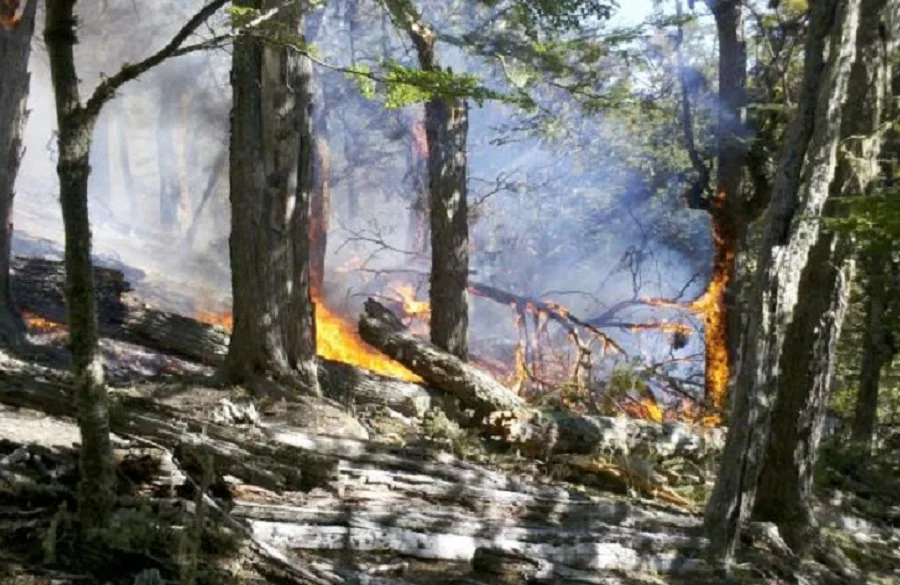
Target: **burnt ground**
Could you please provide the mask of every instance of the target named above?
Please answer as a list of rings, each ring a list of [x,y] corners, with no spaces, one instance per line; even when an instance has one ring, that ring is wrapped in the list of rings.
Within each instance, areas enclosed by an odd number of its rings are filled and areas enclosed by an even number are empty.
[[[256,395],[243,388],[222,388],[215,383],[213,368],[126,342],[104,338],[102,344],[113,400],[126,404],[132,419],[158,414],[163,421],[177,420],[195,438],[217,429],[216,440],[230,449],[247,449],[245,472],[256,456],[266,460],[256,482],[217,470],[210,479],[182,447],[161,443],[165,433],[145,434],[143,427],[126,436],[117,435],[123,531],[96,563],[73,562],[71,516],[75,481],[77,428],[71,418],[30,408],[0,406],[0,583],[132,583],[144,568],[158,568],[167,583],[186,578],[185,557],[199,583],[221,582],[433,584],[440,583],[521,583],[527,580],[510,563],[474,569],[465,552],[472,542],[516,542],[521,549],[556,562],[534,579],[549,583],[900,583],[900,488],[896,464],[860,466],[835,453],[827,455],[819,508],[825,543],[814,560],[783,559],[764,538],[749,541],[729,582],[704,565],[700,535],[703,485],[679,491],[695,505],[687,507],[656,501],[621,484],[589,481],[587,476],[560,471],[565,463],[539,462],[492,450],[478,438],[434,417],[414,418],[383,408],[348,408],[326,400]],[[31,332],[32,347],[17,356],[0,352],[1,403],[10,389],[35,385],[65,389],[66,379],[65,331]],[[248,446],[252,442],[264,443],[277,435],[297,449],[295,466],[305,472],[308,466],[329,467],[328,479],[299,489],[285,478],[283,454]],[[199,549],[184,557],[183,544],[198,515],[196,486],[204,486],[222,508],[221,515],[209,513],[198,532]],[[252,534],[284,552],[292,566],[308,567],[309,575],[291,572],[253,548],[255,541],[228,524],[236,519],[251,527]],[[180,487],[159,491],[173,477],[182,477]],[[134,411],[133,404],[145,404],[146,413]],[[167,461],[143,467],[134,462]]]

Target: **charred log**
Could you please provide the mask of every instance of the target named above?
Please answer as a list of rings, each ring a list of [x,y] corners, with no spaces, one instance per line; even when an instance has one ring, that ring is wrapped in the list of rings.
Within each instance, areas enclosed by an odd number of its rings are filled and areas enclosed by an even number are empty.
[[[130,292],[131,288],[120,271],[106,268],[94,268],[94,278],[97,297],[100,331],[102,335],[130,342],[211,366],[219,366],[227,355],[229,336],[224,329],[174,313],[156,309],[143,304]],[[436,393],[420,385],[383,376],[343,363],[319,359],[318,379],[326,396],[343,404],[383,405],[408,416],[420,416],[431,407]],[[63,263],[48,260],[16,258],[13,263],[12,286],[24,309],[46,320],[63,324],[68,323],[63,294],[65,275]]]
[[[471,409],[475,415],[470,421],[482,426],[486,433],[506,444],[518,446],[525,453],[536,456],[545,456],[555,453],[590,453],[601,449],[627,453],[642,451],[654,457],[677,455],[701,460],[718,449],[724,437],[722,429],[710,429],[703,434],[680,424],[659,425],[645,421],[620,418],[584,416],[566,412],[543,413],[534,409],[488,374],[439,349],[429,342],[410,333],[396,316],[374,300],[368,299],[359,323],[361,338],[402,364],[432,385],[446,392],[459,401],[462,410]]]

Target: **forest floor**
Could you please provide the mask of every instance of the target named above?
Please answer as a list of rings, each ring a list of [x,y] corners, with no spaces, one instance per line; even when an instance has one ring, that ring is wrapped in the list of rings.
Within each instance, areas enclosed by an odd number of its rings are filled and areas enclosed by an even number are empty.
[[[586,466],[584,458],[538,460],[497,448],[431,411],[419,416],[383,407],[217,386],[212,367],[121,340],[104,338],[102,344],[109,380],[120,506],[113,521],[116,527],[93,557],[72,548],[78,439],[63,329],[32,330],[30,348],[16,353],[0,352],[0,584],[163,583],[443,584],[554,583],[632,584],[689,583],[900,583],[900,467],[897,460],[865,463],[830,449],[823,458],[817,507],[823,530],[822,544],[809,559],[785,557],[764,524],[748,531],[737,564],[727,580],[706,563],[701,525],[703,500],[713,479],[709,468],[650,473],[671,485],[654,497],[638,487],[622,459],[600,454]]]

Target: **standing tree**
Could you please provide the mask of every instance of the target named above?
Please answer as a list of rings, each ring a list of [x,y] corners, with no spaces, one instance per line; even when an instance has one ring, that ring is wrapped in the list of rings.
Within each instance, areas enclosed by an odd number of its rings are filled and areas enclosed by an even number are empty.
[[[223,372],[225,382],[240,383],[267,375],[299,389],[318,394],[314,308],[310,293],[310,196],[313,178],[313,151],[310,86],[312,66],[310,58],[286,44],[301,36],[301,3],[270,0],[239,0],[234,5],[249,14],[272,11],[271,30],[249,28],[239,34],[235,42],[232,64],[233,107],[231,116],[230,189],[232,231],[230,241],[234,326]]]
[[[705,521],[714,556],[727,560],[733,555],[742,523],[752,514],[760,472],[769,439],[771,404],[784,390],[786,381],[779,366],[786,351],[809,350],[796,346],[819,324],[797,311],[799,289],[806,291],[814,281],[805,271],[819,234],[818,223],[834,177],[841,126],[842,105],[846,100],[849,71],[854,59],[860,0],[828,0],[810,4],[811,17],[806,48],[802,86],[798,108],[781,155],[769,206],[763,219],[764,227],[742,348],[741,368],[736,381],[731,420],[717,482],[707,505]],[[813,376],[820,376],[818,368],[830,366],[828,358],[814,364]],[[809,416],[810,412],[794,411],[794,417]],[[790,465],[806,465],[807,461],[792,461]],[[843,294],[840,290],[831,289],[826,294]],[[795,510],[784,510],[782,517],[793,514]]]
[[[15,183],[24,149],[22,138],[27,117],[26,105],[30,81],[28,70],[37,0],[21,0],[17,2],[5,2],[0,5],[0,24],[3,28],[0,32],[0,78],[4,79],[0,87],[0,152],[2,159],[0,166],[0,345],[20,345],[24,340],[25,325],[12,296],[10,284],[10,266],[13,206],[15,191]]]
[[[57,168],[60,184],[60,196],[65,232],[66,303],[70,328],[69,339],[75,382],[77,416],[81,439],[80,457],[79,512],[81,526],[86,535],[107,525],[114,500],[115,471],[109,432],[108,404],[99,341],[97,310],[91,253],[91,231],[88,212],[88,195],[89,163],[92,134],[102,107],[113,98],[120,87],[170,57],[187,52],[192,48],[182,46],[185,40],[228,0],[213,0],[192,17],[162,49],[140,62],[126,65],[116,74],[104,80],[83,104],[79,94],[79,83],[74,57],[74,46],[77,41],[75,8],[76,0],[47,0],[44,37],[48,51],[57,112],[59,157]]]
[[[836,346],[849,298],[852,246],[845,234],[838,230],[819,231],[802,275],[798,295],[804,301],[798,304],[786,332],[784,345],[780,355],[780,379],[772,416],[772,429],[762,468],[753,515],[760,520],[776,522],[786,542],[796,551],[801,551],[814,541],[816,524],[812,510],[813,475],[836,357]],[[847,197],[866,194],[880,172],[879,160],[883,119],[889,87],[889,12],[900,8],[900,0],[862,0],[856,46],[856,60],[851,70],[847,100],[843,110],[841,130],[842,146],[829,198]]]
[[[464,360],[468,360],[468,299],[469,241],[467,187],[467,159],[468,103],[462,98],[435,94],[425,105],[425,127],[427,140],[430,201],[431,269],[430,298],[432,307],[430,328],[432,342],[438,347]],[[384,0],[394,22],[406,32],[415,46],[420,67],[423,72],[438,73],[442,72],[435,53],[436,32],[424,21],[411,0]]]

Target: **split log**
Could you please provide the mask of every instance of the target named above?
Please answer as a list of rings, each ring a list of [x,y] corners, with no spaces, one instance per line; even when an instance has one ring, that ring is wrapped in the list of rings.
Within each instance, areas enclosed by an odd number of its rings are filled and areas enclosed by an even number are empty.
[[[514,444],[533,455],[548,455],[552,453],[591,453],[599,450],[631,454],[636,452],[651,460],[679,456],[701,461],[717,454],[724,441],[724,430],[695,428],[681,423],[658,424],[635,419],[585,416],[566,412],[543,413],[531,407],[488,374],[435,347],[429,342],[410,333],[395,314],[370,298],[359,321],[359,331],[364,340],[421,377],[427,382],[457,398],[462,409],[475,410],[475,420],[494,436],[509,444]]]
[[[229,335],[225,329],[174,313],[153,308],[137,299],[121,271],[95,266],[94,272],[97,294],[101,335],[133,343],[213,367],[220,365],[227,354]],[[326,396],[346,405],[383,405],[407,416],[420,417],[434,405],[436,394],[423,386],[380,375],[344,363],[319,359],[319,382]],[[65,271],[62,262],[32,258],[16,258],[13,263],[12,285],[14,297],[21,308],[49,321],[65,324],[68,319],[64,299]]]

